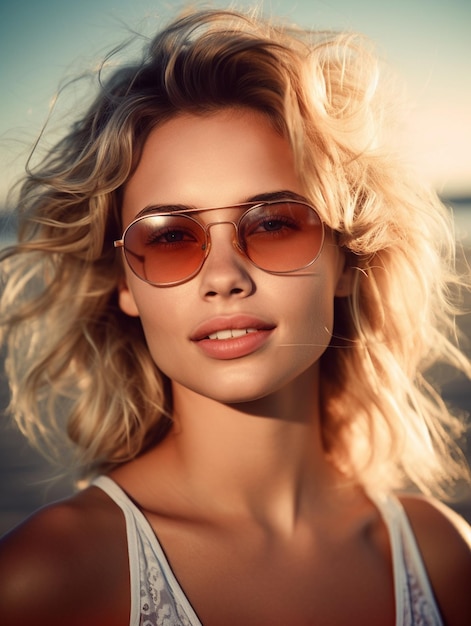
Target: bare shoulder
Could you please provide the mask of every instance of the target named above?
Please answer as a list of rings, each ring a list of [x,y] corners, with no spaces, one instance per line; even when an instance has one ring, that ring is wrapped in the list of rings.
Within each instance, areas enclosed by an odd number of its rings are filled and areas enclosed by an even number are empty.
[[[19,626],[33,623],[38,625],[75,624],[99,625],[129,623],[129,573],[124,519],[115,504],[99,489],[93,487],[68,499],[42,509],[13,531],[4,537],[0,543],[0,612],[4,626]]]
[[[451,626],[468,625],[471,614],[471,528],[467,522],[454,511],[437,500],[419,496],[402,496],[400,500],[406,512],[412,527],[439,605],[446,622]]]

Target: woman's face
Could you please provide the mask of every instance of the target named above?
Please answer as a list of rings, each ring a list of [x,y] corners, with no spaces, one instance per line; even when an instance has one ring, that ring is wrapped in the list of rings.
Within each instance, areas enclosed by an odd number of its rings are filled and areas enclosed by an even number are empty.
[[[340,251],[328,233],[321,255],[312,266],[290,275],[274,275],[257,268],[233,246],[234,227],[226,223],[211,227],[211,250],[200,272],[188,282],[169,287],[154,287],[135,276],[125,263],[125,279],[119,289],[121,309],[129,315],[140,317],[150,352],[157,366],[175,383],[208,397],[229,403],[253,400],[272,394],[316,364],[330,341],[333,319],[334,295],[344,295],[348,289],[348,277]],[[225,110],[206,116],[181,115],[156,128],[147,139],[139,165],[125,188],[123,202],[123,222],[126,227],[141,210],[151,205],[181,205],[200,208],[233,206],[259,195],[287,191],[300,195],[304,192],[296,172],[289,143],[277,133],[262,114],[248,110]],[[215,210],[199,216],[202,221],[214,222],[232,219],[231,210]]]

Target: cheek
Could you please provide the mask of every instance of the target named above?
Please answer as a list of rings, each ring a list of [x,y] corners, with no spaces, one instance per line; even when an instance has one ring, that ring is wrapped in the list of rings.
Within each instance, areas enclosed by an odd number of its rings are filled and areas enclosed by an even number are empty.
[[[148,349],[152,359],[161,372],[172,379],[177,371],[181,368],[181,364],[188,360],[185,356],[181,349],[181,342],[178,341],[178,322],[175,317],[170,314],[164,315],[159,314],[159,306],[152,313],[143,311],[141,315],[141,321]]]
[[[294,279],[291,288],[285,291],[284,298],[285,303],[282,320],[284,324],[280,342],[281,353],[286,367],[290,362],[295,374],[317,362],[329,345],[332,337],[334,314],[334,287],[331,281],[319,275],[313,280]]]
[[[319,260],[319,264],[316,268],[316,276],[308,297],[304,299],[305,306],[309,313],[309,326],[313,335],[318,337],[322,343],[330,342],[334,325],[335,298],[349,294],[350,285],[349,272],[343,269],[345,263],[343,256],[339,256],[337,247],[333,246],[325,249],[325,256]],[[298,300],[301,296],[302,291],[298,290]]]
[[[310,303],[309,312],[306,317],[307,335],[306,340],[310,342],[315,352],[319,349],[322,353],[329,344],[332,337],[334,314],[333,298],[327,296],[322,294],[316,293],[313,297]]]
[[[143,283],[138,285],[132,285],[132,290],[120,294],[120,304],[124,311],[124,305],[131,313],[135,312],[140,318],[149,351],[155,363],[163,373],[169,375],[169,365],[184,358],[179,348],[182,343],[181,339],[185,336],[184,304],[185,298],[180,298],[173,287],[171,290],[156,288]]]
[[[297,317],[301,317],[304,327],[307,327],[311,333],[318,334],[324,334],[326,328],[331,332],[333,325],[334,304],[335,292],[335,286],[330,276],[320,272],[308,289],[305,285],[300,285],[298,289],[293,290],[291,297],[293,316],[293,320]]]
[[[127,275],[120,284],[118,289],[119,301],[119,307],[125,314],[131,317],[140,317],[142,325],[147,336],[150,332],[159,329],[158,321],[165,320],[165,317],[159,317],[158,312],[167,308],[159,302],[158,294],[155,288],[140,281],[131,276]]]
[[[336,286],[334,281],[325,278],[320,281],[312,295],[309,310],[308,321],[307,321],[310,334],[308,339],[311,343],[315,359],[319,359],[327,348],[331,342],[334,328],[335,294]]]
[[[163,303],[159,297],[143,303],[137,302],[137,307],[145,334],[149,344],[155,339],[160,341],[166,339],[170,340],[176,336],[179,325],[178,317],[179,311],[175,308],[169,308],[168,304],[164,302]]]

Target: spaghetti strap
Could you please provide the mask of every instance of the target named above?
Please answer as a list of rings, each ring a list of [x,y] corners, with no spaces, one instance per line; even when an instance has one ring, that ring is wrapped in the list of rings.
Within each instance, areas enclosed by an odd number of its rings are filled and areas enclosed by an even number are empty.
[[[388,531],[390,542],[394,576],[396,615],[396,626],[445,626],[443,622],[425,567],[415,536],[403,506],[395,496],[379,496],[368,493],[368,497],[375,505],[380,513]]]
[[[144,515],[117,483],[105,476],[100,476],[93,481],[92,485],[100,488],[111,498],[122,511],[125,517],[127,534],[131,590],[131,603],[130,626],[157,626],[164,623],[169,626],[202,626],[199,619],[174,574],[156,535]]]

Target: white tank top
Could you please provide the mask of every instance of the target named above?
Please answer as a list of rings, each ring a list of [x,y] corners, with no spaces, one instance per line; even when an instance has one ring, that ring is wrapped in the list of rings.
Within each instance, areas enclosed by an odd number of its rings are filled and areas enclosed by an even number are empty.
[[[131,599],[130,626],[203,626],[174,575],[162,548],[147,519],[121,488],[108,477],[100,476],[92,483],[104,491],[121,509],[125,515],[130,569]],[[369,495],[381,514],[388,530],[392,554],[396,617],[396,626],[443,626],[443,622],[412,530],[402,505],[392,496],[379,498]]]

